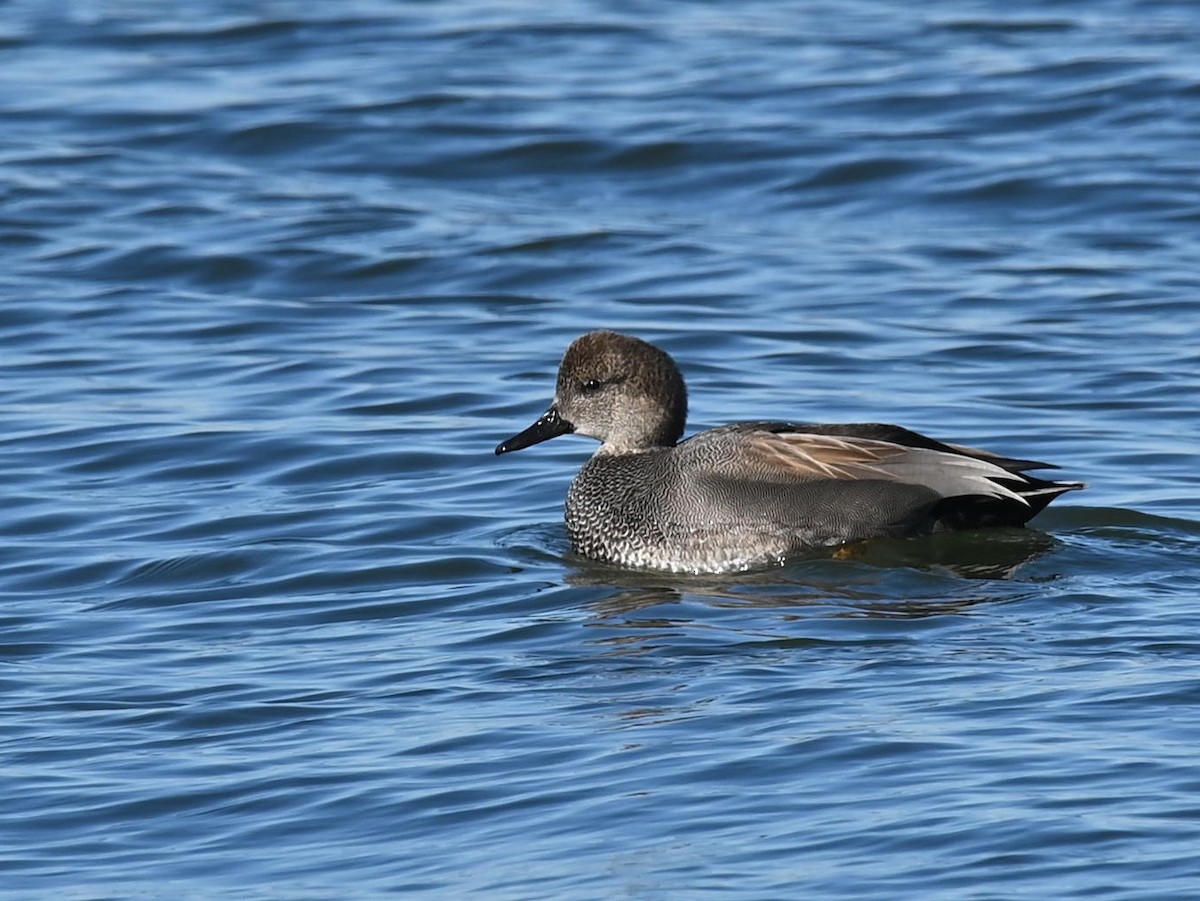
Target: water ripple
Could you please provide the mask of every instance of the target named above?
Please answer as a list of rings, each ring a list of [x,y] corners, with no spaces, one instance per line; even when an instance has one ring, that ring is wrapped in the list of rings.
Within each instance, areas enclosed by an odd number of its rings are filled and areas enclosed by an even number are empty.
[[[1197,488],[1197,216],[1195,9],[1170,0],[1088,8],[936,2],[917,11],[867,2],[623,7],[586,0],[525,9],[473,3],[425,8],[359,0],[325,9],[81,4],[8,3],[0,37],[10,63],[0,74],[2,305],[0,596],[5,882],[16,895],[309,897],[486,895],[955,898],[976,895],[1133,899],[1194,896]],[[845,560],[818,556],[735,578],[682,578],[595,565],[572,554],[560,519],[566,487],[592,447],[572,437],[497,460],[491,448],[546,408],[559,355],[574,335],[600,325],[632,331],[666,346],[685,368],[695,428],[748,417],[901,422],[940,437],[1052,461],[1091,485],[1020,531],[878,543]]]

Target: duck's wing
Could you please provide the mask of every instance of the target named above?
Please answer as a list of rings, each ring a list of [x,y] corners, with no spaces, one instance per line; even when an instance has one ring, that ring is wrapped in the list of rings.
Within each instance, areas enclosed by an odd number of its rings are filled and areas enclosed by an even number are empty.
[[[730,427],[734,429],[748,429],[772,432],[805,433],[882,441],[906,447],[934,450],[968,456],[990,462],[1012,473],[1041,469],[1059,469],[1056,465],[1033,460],[1007,457],[993,452],[969,446],[943,442],[906,428],[891,424],[871,422],[865,423],[802,423],[767,421],[738,423]]]
[[[969,455],[943,444],[937,447],[915,446],[872,438],[810,431],[805,427],[776,423],[746,423],[705,432],[680,446],[705,457],[705,470],[718,479],[743,480],[784,485],[823,481],[846,482],[870,481],[923,486],[942,498],[972,496],[998,499],[1024,505],[1029,504],[1019,491],[1027,479],[1013,470],[988,459]]]

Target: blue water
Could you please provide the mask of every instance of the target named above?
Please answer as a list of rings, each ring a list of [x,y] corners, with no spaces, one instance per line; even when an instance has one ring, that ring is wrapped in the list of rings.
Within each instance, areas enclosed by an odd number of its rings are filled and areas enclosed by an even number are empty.
[[[1200,7],[1186,0],[663,3],[126,2],[12,2],[0,17],[0,474],[0,893],[15,898],[961,899],[1200,898],[1200,411]],[[599,325],[639,334],[674,353],[691,385],[692,430],[739,418],[900,422],[938,437],[1056,463],[1091,487],[1062,499],[1027,533],[936,537],[719,580],[624,572],[571,557],[560,519],[566,486],[593,446],[571,437],[498,459],[491,449],[545,409],[559,355],[575,335]]]

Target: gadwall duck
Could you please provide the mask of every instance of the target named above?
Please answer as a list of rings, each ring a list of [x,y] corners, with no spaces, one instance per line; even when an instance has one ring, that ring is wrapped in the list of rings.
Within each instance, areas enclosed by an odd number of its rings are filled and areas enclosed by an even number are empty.
[[[780,562],[797,553],[841,546],[871,538],[918,536],[941,530],[1023,525],[1062,493],[1084,487],[1082,483],[1050,481],[1027,475],[1025,471],[1056,467],[937,441],[899,426],[874,423],[814,425],[775,421],[740,422],[704,431],[681,442],[687,411],[686,385],[673,359],[658,347],[634,337],[603,330],[587,333],[571,343],[560,364],[553,403],[534,424],[496,447],[498,456],[571,432],[599,439],[601,446],[576,475],[567,495],[565,521],[572,547],[583,556],[620,565],[683,572],[730,572]]]

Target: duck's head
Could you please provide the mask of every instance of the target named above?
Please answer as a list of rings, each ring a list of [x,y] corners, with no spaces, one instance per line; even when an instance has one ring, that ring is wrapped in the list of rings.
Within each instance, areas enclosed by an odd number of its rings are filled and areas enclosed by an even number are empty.
[[[572,431],[602,441],[602,453],[627,453],[675,445],[683,434],[687,409],[686,387],[676,364],[666,352],[641,339],[601,329],[579,337],[568,348],[559,367],[554,402],[534,424],[496,447],[497,454],[518,450]]]

